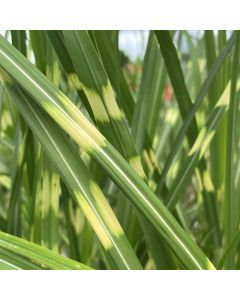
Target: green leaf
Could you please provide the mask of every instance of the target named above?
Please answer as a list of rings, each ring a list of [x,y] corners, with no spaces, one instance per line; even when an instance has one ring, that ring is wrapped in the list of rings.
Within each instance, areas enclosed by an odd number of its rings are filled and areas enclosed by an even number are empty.
[[[192,102],[188,93],[183,74],[182,70],[177,54],[176,50],[173,43],[169,31],[155,31],[156,36],[158,40],[160,47],[166,66],[169,76],[171,80],[178,103],[183,120],[188,113],[192,106]],[[187,129],[187,135],[191,145],[194,141],[196,137],[198,132],[195,117],[194,115],[191,122],[191,126]]]
[[[228,106],[228,101],[230,90],[228,84],[225,90],[209,116],[205,126],[201,130],[194,144],[190,150],[186,159],[173,185],[170,190],[170,192],[166,201],[168,209],[172,210],[179,198],[179,195],[189,179],[200,160],[203,156],[207,148],[215,134],[218,125],[224,113]],[[208,173],[205,173],[204,176],[205,187],[207,191],[211,192],[213,188]]]
[[[21,260],[21,256],[28,259],[33,261],[38,264],[43,264],[46,268],[58,270],[66,270],[70,269],[79,270],[88,270],[92,268],[86,266],[75,261],[60,255],[52,251],[23,239],[1,232],[0,233],[0,261],[4,261],[6,265],[9,264],[14,268],[17,268],[7,261],[13,261],[12,255],[8,259],[5,254],[2,256],[1,248],[7,250],[9,254],[12,252],[18,256],[18,260],[22,263],[24,263],[25,259]]]
[[[46,70],[46,66],[47,46],[47,42],[46,37],[41,30],[30,30],[30,39],[31,43],[35,58],[36,64],[39,70],[45,74]]]
[[[235,144],[235,129],[238,125],[237,114],[239,107],[239,96],[237,93],[237,83],[239,71],[239,44],[240,40],[239,31],[236,34],[236,41],[233,60],[231,82],[230,99],[228,115],[227,130],[226,158],[225,188],[224,210],[225,216],[223,226],[225,240],[226,246],[231,241],[238,229],[239,219],[240,215],[238,211],[239,206],[238,201],[234,194],[236,193],[236,189],[234,185],[234,181],[235,175],[234,170]],[[232,250],[226,265],[229,268],[234,268],[234,258],[235,254]]]
[[[143,64],[143,72],[139,90],[138,99],[134,111],[132,129],[131,133],[133,137],[134,143],[137,150],[140,154],[142,152],[146,136],[148,133],[151,138],[150,144],[154,143],[153,142],[154,134],[152,122],[159,116],[161,103],[162,102],[161,95],[162,94],[165,81],[164,70],[161,64],[160,50],[155,36],[153,32],[151,32],[149,38],[148,45],[146,51]]]
[[[135,104],[132,95],[124,77],[121,67],[120,62],[120,55],[118,48],[118,35],[119,35],[118,31],[94,30],[93,34],[95,39],[100,56],[109,79],[116,93],[116,99],[120,108],[123,110],[129,123],[131,123],[133,115],[134,106]]]

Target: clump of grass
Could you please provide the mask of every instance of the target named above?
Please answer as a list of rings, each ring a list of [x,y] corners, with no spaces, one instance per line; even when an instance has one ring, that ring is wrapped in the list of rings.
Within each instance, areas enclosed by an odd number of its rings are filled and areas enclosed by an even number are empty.
[[[187,31],[150,31],[144,59],[132,63],[118,47],[119,31],[92,31],[7,31],[4,37],[0,36],[0,198],[0,269],[210,269],[236,269],[240,268],[239,243],[239,203],[238,198],[240,173],[239,144],[239,32],[209,31],[196,37]]]

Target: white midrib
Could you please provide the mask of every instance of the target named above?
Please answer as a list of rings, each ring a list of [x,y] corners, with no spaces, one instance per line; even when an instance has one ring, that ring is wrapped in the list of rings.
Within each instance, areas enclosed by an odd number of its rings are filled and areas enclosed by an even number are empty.
[[[19,268],[12,264],[2,259],[0,259],[0,262],[4,262],[3,263],[8,265],[14,268],[14,269],[21,270],[21,268]]]

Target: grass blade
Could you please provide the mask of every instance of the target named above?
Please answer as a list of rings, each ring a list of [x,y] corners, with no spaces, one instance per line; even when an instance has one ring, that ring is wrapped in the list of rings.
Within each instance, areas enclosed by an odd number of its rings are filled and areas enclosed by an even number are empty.
[[[235,129],[237,125],[237,111],[239,107],[239,96],[237,93],[237,84],[239,69],[239,45],[240,37],[238,31],[236,34],[236,43],[234,52],[231,83],[230,98],[228,117],[227,130],[226,159],[225,189],[224,209],[225,215],[223,227],[224,232],[224,236],[226,245],[231,242],[231,241],[238,229],[239,215],[238,209],[239,207],[238,201],[234,195],[235,191],[234,182],[234,176],[235,178],[234,169],[235,143]],[[234,253],[232,250],[226,265],[229,269],[234,267]]]
[[[183,119],[185,118],[192,106],[192,102],[188,93],[183,74],[179,61],[176,50],[173,43],[169,31],[155,31],[156,36],[158,40],[163,57],[165,61],[166,67],[172,83],[176,96],[181,114]],[[195,117],[193,117],[192,120],[191,125],[187,131],[187,135],[191,145],[193,144],[198,132]]]
[[[0,233],[0,247],[8,251],[8,253],[12,252],[18,255],[22,255],[24,257],[35,261],[39,264],[43,264],[47,268],[58,270],[66,270],[70,269],[77,270],[88,270],[92,268],[84,265],[65,257],[58,254],[41,246],[35,244],[18,237],[1,232]]]
[[[185,162],[182,168],[179,172],[179,176],[175,180],[175,182],[170,190],[170,192],[167,201],[167,206],[171,211],[175,205],[179,198],[179,192],[183,189],[196,166],[202,156],[203,156],[204,152],[214,136],[217,127],[224,113],[228,106],[228,101],[230,90],[228,85],[217,103],[214,108],[207,121],[206,126],[203,127],[198,136],[193,146],[188,153],[188,157]],[[211,190],[211,185],[207,188]]]

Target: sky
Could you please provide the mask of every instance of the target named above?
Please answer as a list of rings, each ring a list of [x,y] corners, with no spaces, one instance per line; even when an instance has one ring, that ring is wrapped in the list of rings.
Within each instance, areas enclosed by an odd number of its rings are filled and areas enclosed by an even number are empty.
[[[136,31],[130,30],[126,31],[128,30],[123,31],[121,30],[119,34],[119,48],[123,51],[129,56],[132,61],[134,61],[138,58],[139,58],[143,59],[147,44],[148,40],[149,32],[149,30],[134,30]],[[191,30],[193,31],[189,31],[189,32],[193,37],[198,38],[202,37],[204,31],[200,30]],[[187,51],[187,45],[183,38],[182,49],[183,51]]]
[[[136,31],[138,30],[133,31],[129,30],[130,31],[120,31],[119,36],[119,48],[123,51],[129,56],[131,60],[135,61],[138,58],[143,58],[145,51],[148,39],[149,31],[146,30],[142,31]]]

